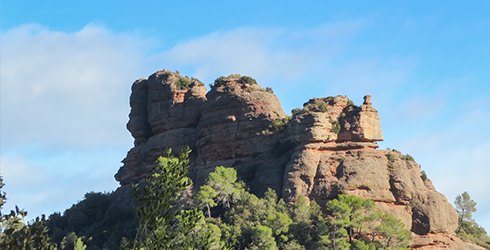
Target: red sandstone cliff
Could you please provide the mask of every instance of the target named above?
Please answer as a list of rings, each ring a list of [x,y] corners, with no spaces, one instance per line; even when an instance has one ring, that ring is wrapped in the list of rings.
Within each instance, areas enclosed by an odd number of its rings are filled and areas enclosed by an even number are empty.
[[[362,105],[357,106],[345,96],[310,99],[302,109],[293,110],[293,115],[289,120],[282,109],[277,97],[269,91],[262,89],[252,78],[235,75],[218,78],[207,95],[204,85],[198,79],[189,79],[172,72],[164,70],[155,73],[147,79],[140,79],[133,84],[130,102],[131,108],[130,119],[127,126],[135,139],[135,145],[123,161],[124,165],[115,176],[122,186],[141,180],[152,171],[155,159],[171,147],[176,151],[187,144],[193,150],[190,161],[190,176],[198,187],[216,166],[235,167],[243,181],[248,183],[252,192],[260,194],[269,188],[273,189],[287,201],[294,201],[300,194],[322,205],[341,194],[350,194],[375,201],[379,210],[386,211],[401,219],[414,234],[412,249],[436,248],[479,249],[465,243],[451,235],[456,228],[458,215],[445,196],[435,191],[430,179],[422,180],[419,166],[412,158],[390,150],[379,150],[375,141],[383,140],[379,115],[370,102],[370,96],[366,96]]]

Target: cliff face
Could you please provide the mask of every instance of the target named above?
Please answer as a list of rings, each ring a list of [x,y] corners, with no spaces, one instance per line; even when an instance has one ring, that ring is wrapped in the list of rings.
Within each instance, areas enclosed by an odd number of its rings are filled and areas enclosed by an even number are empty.
[[[190,161],[190,176],[197,186],[201,185],[209,173],[217,166],[233,167],[237,169],[240,178],[249,184],[252,192],[260,194],[269,188],[273,189],[287,201],[294,201],[300,194],[322,205],[341,194],[350,194],[375,201],[379,210],[386,211],[401,219],[416,236],[412,244],[413,248],[424,247],[441,248],[461,246],[462,242],[451,236],[456,228],[458,216],[456,211],[443,195],[435,191],[430,180],[421,178],[420,167],[412,158],[390,150],[379,150],[375,142],[383,140],[379,115],[370,102],[370,96],[366,96],[362,105],[357,106],[345,96],[310,99],[301,109],[293,109],[293,116],[288,118],[283,111],[278,99],[271,91],[262,89],[252,78],[233,75],[218,78],[207,95],[204,85],[198,79],[189,79],[172,72],[164,70],[155,73],[147,79],[137,80],[133,85],[130,101],[131,107],[130,119],[127,126],[135,139],[135,145],[123,161],[124,165],[115,176],[122,186],[139,181],[152,172],[154,160],[172,147],[175,152],[186,144],[193,150]]]

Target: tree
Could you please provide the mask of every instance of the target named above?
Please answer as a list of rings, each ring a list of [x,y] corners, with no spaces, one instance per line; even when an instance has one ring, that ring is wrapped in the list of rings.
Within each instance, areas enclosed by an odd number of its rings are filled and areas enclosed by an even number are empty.
[[[365,200],[356,196],[348,195],[339,195],[339,198],[328,202],[327,209],[332,213],[328,221],[330,227],[331,249],[364,249],[371,249],[380,245],[380,247],[398,249],[407,247],[410,240],[411,234],[409,230],[405,229],[405,225],[398,219],[389,214],[378,211],[374,212],[375,204],[372,200]],[[371,236],[371,240],[368,239],[368,234],[362,234],[362,229],[369,229]],[[375,241],[375,236],[381,236],[380,241]],[[349,242],[345,241],[348,235]],[[384,243],[380,242],[384,239]],[[361,243],[361,240],[366,241]]]
[[[87,248],[85,244],[83,242],[83,238],[85,237],[78,237],[75,232],[71,232],[64,237],[60,245],[61,249],[64,250],[84,250]]]
[[[459,233],[463,224],[463,221],[473,222],[472,216],[472,212],[473,213],[477,211],[476,206],[477,203],[470,198],[469,194],[465,191],[460,195],[456,196],[455,203],[459,216],[459,219],[458,228],[456,232]]]
[[[384,213],[381,217],[380,225],[376,229],[384,238],[386,243],[386,247],[396,249],[402,248],[406,248],[411,239],[411,235],[410,231],[405,229],[405,225],[401,221],[401,220],[396,218],[389,214]]]
[[[226,208],[230,208],[231,204],[239,199],[241,194],[245,191],[244,187],[242,183],[237,183],[237,173],[235,169],[231,168],[227,168],[220,166],[221,167],[216,167],[214,171],[210,173],[205,183],[212,188],[217,194],[214,196],[219,204]],[[210,191],[206,186],[202,186],[200,191],[204,189]]]
[[[336,250],[339,249],[347,249],[351,246],[345,240],[348,235],[346,228],[351,225],[350,219],[351,213],[352,215],[352,210],[349,205],[343,201],[335,199],[328,202],[327,205],[327,210],[332,211],[332,217],[329,221],[330,229],[330,236],[332,249]]]
[[[21,210],[16,206],[15,212],[13,210],[8,214],[3,214],[0,212],[0,249],[23,250],[37,249],[40,250],[55,250],[57,245],[49,242],[50,238],[47,234],[48,229],[45,225],[46,222],[45,215],[38,217],[31,223],[25,224],[24,219],[28,212]],[[2,177],[0,176],[0,211],[7,200],[6,193],[1,190],[4,186]]]
[[[209,237],[209,233],[198,234],[198,224],[203,222],[204,217],[201,210],[197,208],[189,210],[181,210],[177,213],[173,207],[178,195],[182,193],[191,182],[187,176],[189,159],[188,158],[190,151],[188,147],[182,149],[177,158],[171,156],[170,148],[167,153],[167,157],[161,157],[157,159],[155,172],[146,179],[144,187],[140,188],[137,184],[133,185],[134,189],[134,196],[141,205],[134,210],[140,219],[140,225],[135,240],[129,244],[126,248],[137,249],[146,249],[150,250],[157,249],[209,249],[210,245]]]
[[[273,236],[272,235],[272,229],[266,226],[260,225],[256,225],[258,226],[253,227],[251,231],[252,231],[252,235],[251,237],[252,241],[250,250],[251,249],[258,250],[278,250],[277,245],[275,240]]]
[[[218,204],[214,201],[214,199],[217,195],[216,191],[210,186],[208,185],[204,185],[202,186],[201,186],[199,191],[196,195],[196,200],[200,203],[205,205],[207,209],[207,213],[209,217],[210,218],[211,218],[211,214],[210,207],[214,207]]]

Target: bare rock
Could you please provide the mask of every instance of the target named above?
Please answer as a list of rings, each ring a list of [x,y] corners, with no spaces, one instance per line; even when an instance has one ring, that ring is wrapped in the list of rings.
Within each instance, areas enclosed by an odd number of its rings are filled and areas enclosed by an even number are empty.
[[[300,194],[322,205],[341,194],[355,195],[367,199],[371,199],[376,202],[378,209],[390,213],[404,222],[408,229],[417,234],[423,235],[431,233],[439,233],[452,234],[456,228],[458,215],[455,210],[443,195],[428,187],[420,176],[420,166],[413,161],[407,159],[400,153],[370,148],[337,149],[333,147],[318,146],[319,143],[312,143],[298,147],[297,151],[292,157],[286,168],[284,179],[283,198],[287,201],[294,201]]]
[[[249,157],[255,154],[265,153],[269,148],[271,142],[256,143],[258,137],[260,137],[262,131],[266,130],[274,119],[286,117],[285,113],[283,112],[278,98],[273,94],[268,92],[262,88],[251,78],[238,75],[229,75],[231,76],[219,78],[206,96],[207,100],[203,107],[202,116],[197,127],[198,131],[198,136],[196,144],[199,157],[199,169],[197,175],[197,181],[199,185],[206,177],[209,171],[200,171],[216,167],[216,162],[234,159],[240,159]]]
[[[154,167],[153,163],[160,156],[166,155],[167,150],[171,148],[176,151],[185,146],[189,146],[194,150],[197,137],[196,127],[200,118],[202,105],[206,100],[205,94],[206,90],[203,83],[196,79],[190,79],[164,69],[153,74],[147,79],[137,80],[132,87],[133,91],[130,98],[131,113],[127,127],[135,139],[135,147],[129,151],[127,156],[123,161],[124,165],[115,176],[116,180],[125,185],[141,180],[153,171]]]

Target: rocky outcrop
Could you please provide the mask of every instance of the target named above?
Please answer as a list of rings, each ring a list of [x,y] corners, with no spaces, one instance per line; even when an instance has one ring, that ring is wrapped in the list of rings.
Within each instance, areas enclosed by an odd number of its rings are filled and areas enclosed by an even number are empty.
[[[184,146],[189,146],[193,152],[190,161],[190,176],[199,185],[215,167],[220,165],[229,166],[233,165],[238,158],[247,163],[252,155],[262,154],[270,148],[271,143],[255,143],[261,131],[265,130],[274,119],[286,117],[276,96],[262,88],[251,78],[238,75],[232,75],[218,79],[207,94],[203,83],[196,79],[187,78],[166,70],[155,72],[147,79],[140,79],[133,83],[132,92],[130,99],[131,112],[127,127],[135,139],[135,147],[129,151],[127,156],[123,161],[124,165],[118,172],[115,177],[123,186],[140,180],[151,173],[154,161],[160,156],[165,155],[168,149],[174,149],[174,153]]]
[[[135,140],[135,145],[123,161],[124,165],[114,177],[124,186],[140,180],[152,172],[155,159],[171,148],[175,151],[186,145],[192,149],[189,175],[197,187],[203,183],[208,174],[218,166],[233,167],[237,169],[240,179],[249,184],[251,191],[260,195],[269,188],[273,189],[287,201],[293,201],[301,195],[324,206],[326,202],[343,194],[354,195],[375,201],[378,210],[389,212],[402,221],[416,235],[412,244],[413,249],[463,247],[464,243],[451,236],[456,228],[458,215],[446,198],[435,190],[430,179],[422,179],[419,165],[409,156],[394,150],[379,150],[376,141],[383,141],[379,114],[372,105],[370,96],[366,96],[362,105],[357,106],[345,96],[340,96],[310,99],[303,107],[292,111],[293,115],[289,117],[283,112],[278,99],[269,88],[263,89],[250,77],[235,75],[217,78],[207,94],[203,83],[196,79],[184,77],[176,73],[165,70],[154,73],[147,79],[137,80],[132,86],[130,119],[127,126]]]
[[[130,117],[127,127],[135,139],[134,148],[129,151],[127,156],[123,161],[124,165],[118,172],[115,177],[123,186],[144,178],[152,172],[154,161],[160,156],[165,155],[168,148],[179,149],[188,145],[194,145],[197,137],[197,125],[201,116],[201,108],[206,100],[206,89],[203,83],[196,79],[190,79],[164,69],[153,74],[147,79],[139,79],[133,83],[130,101],[131,110]]]

